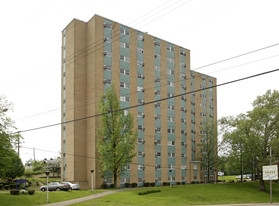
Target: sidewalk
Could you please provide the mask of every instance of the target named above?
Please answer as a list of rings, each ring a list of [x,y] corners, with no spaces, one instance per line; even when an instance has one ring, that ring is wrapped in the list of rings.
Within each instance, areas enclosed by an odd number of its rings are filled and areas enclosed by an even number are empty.
[[[120,192],[128,189],[120,189],[118,190],[108,191],[96,194],[95,194],[88,196],[83,197],[69,200],[60,202],[53,203],[49,204],[45,204],[44,206],[65,206],[73,204],[82,202],[91,200],[102,197],[108,195],[118,192]]]

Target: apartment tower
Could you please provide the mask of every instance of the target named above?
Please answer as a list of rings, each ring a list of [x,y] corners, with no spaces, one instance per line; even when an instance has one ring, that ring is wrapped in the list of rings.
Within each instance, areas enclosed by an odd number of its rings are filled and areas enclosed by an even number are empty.
[[[113,83],[117,91],[122,108],[137,105],[139,106],[129,110],[133,117],[138,130],[138,141],[136,147],[137,155],[133,160],[132,164],[128,166],[125,174],[120,177],[119,186],[124,186],[125,183],[136,183],[141,186],[146,182],[155,182],[157,186],[165,182],[184,182],[203,181],[214,177],[214,165],[211,169],[210,177],[207,177],[207,173],[202,165],[202,150],[201,145],[206,137],[205,126],[207,121],[215,121],[217,117],[216,79],[212,77],[190,70],[190,50],[108,19],[95,15],[87,23],[76,19],[70,22],[62,32],[62,121],[61,136],[62,166],[61,175],[63,180],[79,183],[82,188],[91,188],[91,169],[94,169],[94,188],[99,188],[105,181],[108,185],[113,182],[111,177],[107,177],[102,174],[100,164],[97,160],[98,154],[96,146],[97,138],[98,118],[93,117],[97,113],[100,98],[108,87]],[[152,104],[144,104],[152,101],[165,99]],[[187,93],[180,96],[173,96]]]

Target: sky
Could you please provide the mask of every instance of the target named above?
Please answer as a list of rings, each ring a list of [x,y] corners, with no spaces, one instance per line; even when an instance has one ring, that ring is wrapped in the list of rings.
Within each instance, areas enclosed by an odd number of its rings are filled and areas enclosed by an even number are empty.
[[[96,14],[128,26],[186,48],[191,51],[191,69],[217,78],[218,84],[279,68],[279,28],[278,24],[279,16],[279,0],[148,0],[135,1],[127,0],[108,0],[104,1],[96,0],[10,0],[0,2],[1,31],[0,36],[0,95],[5,95],[7,99],[14,103],[14,110],[6,113],[13,119],[18,130],[21,131],[61,122],[61,52],[62,30],[75,18],[86,22]],[[244,113],[252,109],[251,104],[256,97],[263,94],[268,90],[279,89],[279,71],[266,75],[217,88],[218,119],[222,117]],[[24,163],[35,156],[37,160],[53,158],[60,155],[61,147],[61,126],[55,126],[21,133],[25,140],[20,149],[20,156]],[[220,63],[201,68],[200,67],[266,47],[270,47],[265,49]]]

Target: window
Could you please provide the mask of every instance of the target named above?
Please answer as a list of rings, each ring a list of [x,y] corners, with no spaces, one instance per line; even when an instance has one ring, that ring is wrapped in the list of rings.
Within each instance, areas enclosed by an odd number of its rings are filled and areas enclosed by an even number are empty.
[[[130,178],[121,178],[120,180],[120,184],[130,183]]]
[[[124,110],[124,115],[127,116],[129,112],[128,110]]]
[[[160,46],[160,42],[156,41],[154,41],[154,45],[156,46]]]
[[[129,35],[129,30],[128,29],[120,28],[120,33],[121,33],[125,35]]]
[[[193,169],[194,167],[194,170],[197,170],[197,165],[194,165]]]
[[[138,151],[138,157],[144,157],[145,156],[144,152],[140,151]]]
[[[167,69],[167,74],[175,75],[174,74],[174,70]]]
[[[157,138],[154,143],[156,145],[161,145],[161,140],[157,140]]]
[[[110,29],[112,28],[112,25],[108,23],[104,23],[104,27]]]
[[[156,165],[155,168],[156,170],[160,170],[161,169],[161,165]]]
[[[186,165],[181,165],[181,169],[186,169],[187,168]],[[184,178],[185,178],[185,177],[184,176]]]
[[[137,77],[143,79],[146,77],[142,74],[137,74]]]
[[[159,90],[155,90],[155,95],[160,95],[160,91]]]
[[[186,56],[186,52],[182,50],[180,50],[180,55]]]
[[[145,114],[142,112],[138,112],[138,117],[143,118],[145,117]]]
[[[181,89],[186,90],[186,86],[181,84]]]
[[[161,132],[161,128],[157,127],[155,128],[155,132]]]
[[[180,66],[182,67],[186,67],[186,64],[184,62],[180,62]]]
[[[186,142],[181,142],[181,146],[186,146],[187,145]]]
[[[120,69],[120,73],[125,75],[129,75],[129,70],[124,69]]]
[[[109,79],[104,79],[103,83],[104,81],[104,84],[111,84],[111,80]]]
[[[125,96],[120,96],[120,101],[125,102],[129,102],[129,97]]]
[[[170,81],[167,81],[167,85],[173,87],[175,86],[175,83]]]
[[[186,123],[186,119],[181,118],[181,123]]]
[[[170,110],[175,110],[175,106],[173,105],[169,105],[166,107]]]
[[[181,111],[184,112],[188,111],[187,110],[185,107],[181,107]]]
[[[175,153],[168,153],[168,157],[170,157],[174,158],[175,157]]]
[[[142,54],[144,53],[144,50],[141,48],[137,48],[137,53]]]
[[[186,158],[186,153],[182,153],[181,156],[182,158]]]
[[[128,83],[120,82],[120,87],[123,88],[129,89],[129,84]]]
[[[181,130],[181,134],[184,135],[188,134],[187,133],[185,130]]]
[[[138,99],[138,104],[144,104],[145,103],[143,99]]]
[[[104,42],[109,43],[111,43],[111,39],[108,37],[104,37]]]
[[[168,145],[171,146],[175,146],[175,141],[168,141]]]
[[[107,184],[112,184],[112,178],[108,178],[104,179],[104,182]]]
[[[161,103],[160,102],[156,102],[155,104],[155,108],[162,106],[161,105]]]
[[[155,78],[155,83],[160,83],[160,78]]]
[[[120,42],[120,47],[125,48],[129,48],[129,44],[124,42]]]
[[[112,69],[112,67],[108,65],[104,65],[103,69],[104,67],[104,71],[105,70],[111,71]]]
[[[175,165],[168,165],[168,169],[175,169]]]
[[[169,129],[166,131],[170,134],[174,134],[175,133],[175,129]]]
[[[142,126],[144,125],[138,125],[138,130],[144,131],[146,129]]]
[[[143,41],[144,41],[144,39],[143,35],[138,34],[137,37],[138,40]]]
[[[138,86],[137,89],[138,92],[144,92],[144,88],[140,86]]]
[[[155,115],[155,120],[160,120],[161,119],[161,115]]]
[[[155,182],[161,182],[161,177],[156,177],[155,180]]]
[[[174,64],[172,63],[174,63],[174,59],[167,57],[167,62]]]
[[[167,97],[169,98],[174,96],[175,95],[171,93],[167,93]]]
[[[143,183],[144,182],[144,178],[138,178],[138,183]]]
[[[145,168],[145,166],[143,165],[138,165],[138,170],[144,170]]]
[[[174,122],[175,120],[175,118],[170,116],[168,116],[167,119],[169,122]],[[168,130],[169,130],[169,129],[168,128]]]
[[[160,59],[160,54],[154,54],[154,58],[156,59]]]
[[[161,152],[155,152],[155,157],[161,157]]]
[[[174,46],[170,45],[168,45],[167,48],[167,50],[172,51],[174,51]]]
[[[155,65],[154,69],[155,67],[155,70],[160,71],[161,70],[160,66]]]
[[[169,177],[168,176],[168,181],[175,181],[175,177],[173,176]]]
[[[186,97],[185,96],[181,96],[181,100],[186,101]]]
[[[113,54],[109,51],[104,51],[104,56],[109,57],[113,56],[111,55]]]
[[[144,66],[144,62],[139,60],[137,60],[137,64],[138,66],[142,66],[143,67]]]
[[[130,62],[130,58],[126,56],[120,55],[120,60],[122,60],[129,63]]]
[[[139,139],[138,140],[138,144],[144,144],[145,142],[146,141],[142,138],[141,138]]]

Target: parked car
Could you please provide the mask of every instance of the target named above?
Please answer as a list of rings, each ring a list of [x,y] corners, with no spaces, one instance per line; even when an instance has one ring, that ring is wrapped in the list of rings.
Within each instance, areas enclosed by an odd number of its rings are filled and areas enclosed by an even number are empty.
[[[71,190],[71,186],[68,184],[57,182],[50,182],[48,185],[48,190],[51,191],[58,191],[62,190],[66,191]],[[39,189],[42,191],[47,191],[47,186],[43,186]]]
[[[252,175],[250,174],[244,174],[243,177],[243,179],[251,179],[252,177]],[[239,175],[235,178],[237,179],[241,179],[241,175]]]
[[[63,182],[61,183],[69,184],[72,190],[79,190],[80,189],[80,185],[78,184],[74,184],[70,182]]]

